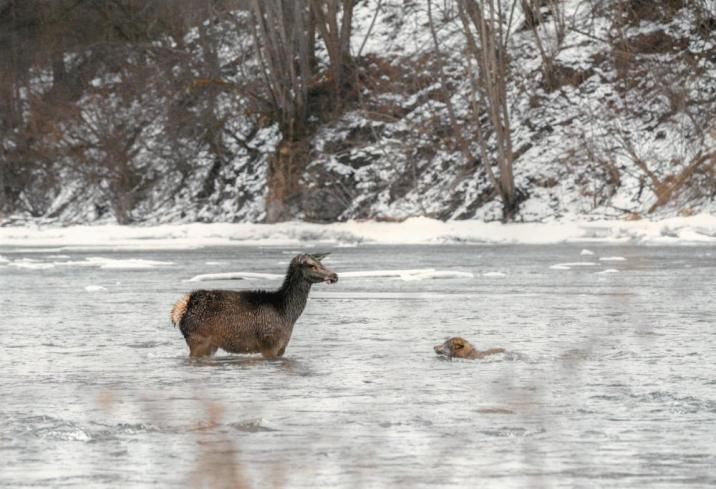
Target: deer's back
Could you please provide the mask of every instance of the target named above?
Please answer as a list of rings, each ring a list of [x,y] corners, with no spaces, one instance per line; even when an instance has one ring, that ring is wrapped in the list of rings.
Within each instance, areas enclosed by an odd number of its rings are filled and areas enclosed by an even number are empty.
[[[290,336],[292,325],[288,325],[281,312],[281,306],[278,295],[272,292],[254,291],[200,290],[191,293],[185,313],[181,320],[180,329],[187,340],[194,338],[209,338],[212,344],[227,351],[239,353],[273,350],[285,346]]]

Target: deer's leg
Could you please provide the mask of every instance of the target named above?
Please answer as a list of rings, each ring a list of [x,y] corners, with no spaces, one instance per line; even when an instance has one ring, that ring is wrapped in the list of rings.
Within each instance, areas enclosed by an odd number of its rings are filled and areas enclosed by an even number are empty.
[[[264,358],[270,358],[268,359],[277,358],[283,356],[285,350],[285,346],[279,348],[275,347],[267,348],[262,348],[261,353]]]
[[[213,344],[210,337],[196,336],[192,336],[187,339],[187,343],[190,349],[190,357],[201,357],[212,356],[217,351],[218,347]]]
[[[277,356],[276,352],[270,349],[265,349],[261,350],[262,357],[269,359],[276,358]]]

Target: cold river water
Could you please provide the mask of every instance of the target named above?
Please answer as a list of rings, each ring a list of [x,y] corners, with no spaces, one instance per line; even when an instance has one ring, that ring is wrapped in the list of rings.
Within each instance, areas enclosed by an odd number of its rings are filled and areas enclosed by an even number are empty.
[[[190,362],[182,335],[169,322],[169,309],[182,292],[197,288],[273,288],[278,280],[185,282],[196,274],[220,272],[283,272],[296,248],[227,247],[176,251],[136,251],[0,248],[0,487],[253,487],[257,488],[428,487],[564,488],[583,487],[716,487],[716,248],[709,246],[629,246],[569,244],[546,246],[364,246],[334,249],[326,265],[339,272],[405,269],[472,272],[468,274],[426,273],[403,277],[353,277],[315,286],[283,359],[276,361],[221,352],[211,360]],[[479,348],[502,347],[509,353],[482,360],[440,360],[432,346],[455,334],[465,337]]]

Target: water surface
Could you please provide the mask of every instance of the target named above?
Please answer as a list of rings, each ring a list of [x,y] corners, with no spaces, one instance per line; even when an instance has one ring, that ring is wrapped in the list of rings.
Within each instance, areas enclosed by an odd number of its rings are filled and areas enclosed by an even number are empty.
[[[169,322],[169,309],[180,294],[193,288],[274,287],[273,281],[183,282],[196,274],[231,271],[282,273],[295,249],[245,247],[156,252],[0,249],[8,263],[0,263],[0,416],[0,487],[221,487],[246,483],[253,487],[654,487],[711,486],[716,485],[716,305],[716,249],[708,247],[589,246],[595,255],[580,256],[581,246],[444,246],[368,246],[335,249],[328,264],[337,271],[430,268],[472,272],[475,276],[436,280],[353,279],[315,286],[283,359],[276,361],[222,353],[209,361],[189,361],[182,336]],[[435,356],[431,347],[451,335],[465,336],[479,348],[504,347],[510,354],[480,361],[444,361]],[[165,262],[132,269],[120,268],[126,259]],[[99,268],[97,257],[115,260],[116,269]],[[102,286],[107,291],[86,291],[86,286]],[[625,260],[599,261],[600,257],[621,257]],[[553,268],[559,263],[593,262]]]

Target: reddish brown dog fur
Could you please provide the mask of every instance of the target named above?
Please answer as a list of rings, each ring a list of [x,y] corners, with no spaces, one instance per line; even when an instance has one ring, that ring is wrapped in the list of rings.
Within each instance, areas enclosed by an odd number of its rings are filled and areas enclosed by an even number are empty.
[[[434,351],[439,355],[442,355],[451,358],[480,359],[490,355],[506,352],[501,348],[495,348],[482,351],[476,350],[470,342],[460,337],[452,337],[443,343],[434,347]]]

